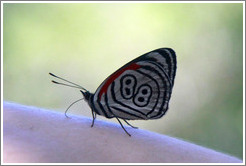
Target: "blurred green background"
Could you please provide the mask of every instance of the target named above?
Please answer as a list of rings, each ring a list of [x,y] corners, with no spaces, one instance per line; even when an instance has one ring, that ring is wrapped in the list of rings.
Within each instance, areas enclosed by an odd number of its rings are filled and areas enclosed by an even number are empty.
[[[52,72],[69,80],[79,84],[92,92],[94,92],[101,82],[114,71],[131,60],[149,51],[162,47],[171,47],[176,51],[178,64],[177,73],[169,110],[165,116],[159,120],[139,121],[133,121],[132,124],[141,128],[180,138],[242,158],[243,154],[243,3],[213,3],[180,3],[100,3],[50,4],[10,4],[4,3],[3,8],[3,66],[4,100],[53,109],[63,112],[74,101],[82,97],[77,89],[55,85],[50,82],[51,78],[47,73]],[[82,115],[91,116],[90,108],[82,102],[73,106],[69,113]],[[102,117],[98,119],[106,119]]]

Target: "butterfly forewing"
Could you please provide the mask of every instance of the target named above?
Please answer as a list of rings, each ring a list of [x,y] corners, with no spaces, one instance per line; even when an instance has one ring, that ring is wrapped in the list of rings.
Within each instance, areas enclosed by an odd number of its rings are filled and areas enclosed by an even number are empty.
[[[168,48],[162,48],[150,52],[143,55],[126,64],[107,78],[99,87],[94,94],[92,103],[97,112],[98,113],[108,118],[116,117],[124,119],[132,120],[141,119],[154,119],[162,117],[168,109],[168,104],[170,99],[175,76],[176,72],[176,57],[175,53],[172,49]]]

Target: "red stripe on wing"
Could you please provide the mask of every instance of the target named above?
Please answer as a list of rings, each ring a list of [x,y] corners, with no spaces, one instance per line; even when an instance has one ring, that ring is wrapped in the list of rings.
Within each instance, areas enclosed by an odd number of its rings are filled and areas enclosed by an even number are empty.
[[[141,67],[141,66],[135,63],[134,63],[132,64],[131,64],[128,66],[124,68],[123,68],[112,75],[111,75],[101,89],[99,93],[99,100],[101,100],[101,97],[103,93],[106,93],[109,86],[113,81],[121,75],[124,71],[129,70],[136,70]]]

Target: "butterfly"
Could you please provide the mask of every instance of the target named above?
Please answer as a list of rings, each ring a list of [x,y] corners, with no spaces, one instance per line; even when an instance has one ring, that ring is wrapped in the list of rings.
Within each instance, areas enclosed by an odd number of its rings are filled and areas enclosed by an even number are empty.
[[[130,136],[131,136],[123,126],[120,120],[125,121],[130,126],[134,128],[138,128],[131,125],[127,120],[145,120],[161,118],[165,114],[168,109],[174,83],[176,72],[177,64],[175,51],[170,48],[160,48],[144,54],[126,64],[104,80],[94,93],[91,93],[81,86],[50,73],[49,74],[54,77],[64,81],[69,84],[62,83],[52,80],[53,83],[79,88],[85,100],[91,108],[93,120],[91,126],[92,128],[97,114],[108,118],[116,118],[124,131]],[[83,99],[80,99],[71,104],[70,106]],[[65,113],[67,112],[68,108]]]

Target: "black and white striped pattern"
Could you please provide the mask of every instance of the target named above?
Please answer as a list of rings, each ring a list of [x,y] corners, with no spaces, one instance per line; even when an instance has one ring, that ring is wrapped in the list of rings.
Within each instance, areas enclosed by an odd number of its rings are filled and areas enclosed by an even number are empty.
[[[162,48],[150,52],[143,55],[135,59],[124,66],[118,70],[110,76],[102,83],[88,102],[91,107],[92,107],[93,111],[100,115],[110,118],[116,117],[127,120],[148,119],[156,119],[162,117],[168,109],[168,106],[171,95],[175,77],[176,71],[176,57],[175,53],[172,49],[168,48]]]

